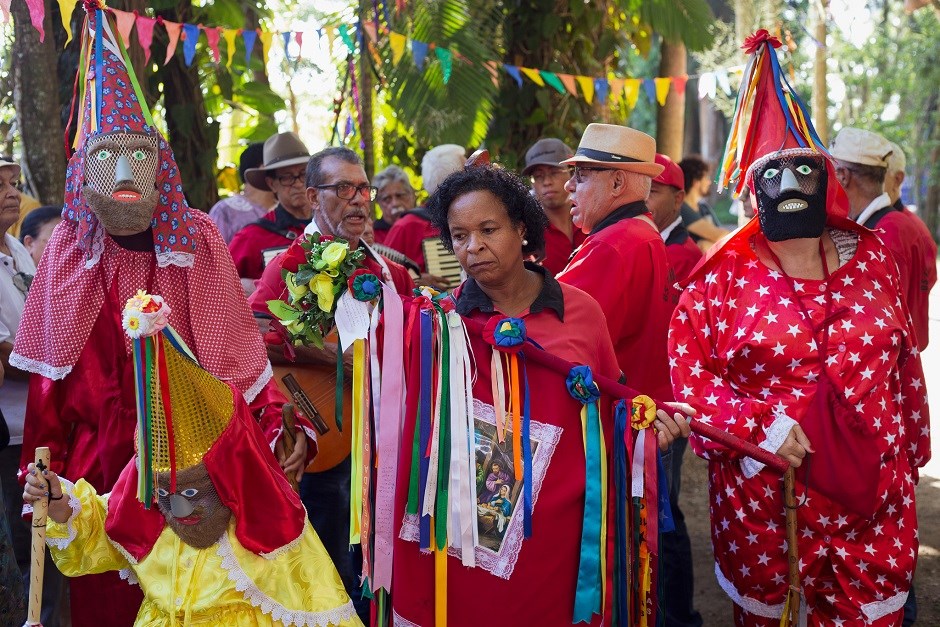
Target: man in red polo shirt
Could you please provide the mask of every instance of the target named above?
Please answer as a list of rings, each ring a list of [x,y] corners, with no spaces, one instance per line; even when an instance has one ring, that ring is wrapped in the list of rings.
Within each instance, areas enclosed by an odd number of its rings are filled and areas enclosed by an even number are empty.
[[[681,284],[704,254],[693,240],[683,224],[680,212],[685,197],[683,171],[668,156],[656,153],[656,163],[664,166],[663,172],[653,179],[647,204],[662,238],[665,242],[667,255],[670,265],[676,276],[676,280]]]
[[[573,226],[570,213],[571,204],[564,186],[570,175],[566,166],[560,165],[561,161],[572,157],[574,152],[558,138],[545,138],[539,140],[528,149],[525,158],[525,167],[522,172],[523,176],[530,177],[534,194],[548,218],[548,225],[545,232],[545,244],[544,257],[540,264],[555,276],[564,269],[573,252],[586,238],[584,232]]]
[[[575,155],[561,164],[574,166],[574,173],[564,187],[570,194],[574,225],[589,235],[558,279],[586,292],[597,300],[605,314],[620,367],[626,377],[626,384],[659,400],[672,400],[666,347],[669,321],[678,296],[674,287],[675,278],[669,266],[665,245],[646,205],[652,179],[665,169],[655,162],[655,139],[641,132],[619,125],[591,124],[585,131]]]

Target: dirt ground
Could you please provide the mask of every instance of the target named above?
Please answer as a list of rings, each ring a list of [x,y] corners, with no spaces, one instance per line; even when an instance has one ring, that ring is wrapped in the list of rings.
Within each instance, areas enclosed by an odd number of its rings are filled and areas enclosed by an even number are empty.
[[[932,441],[933,460],[923,469],[916,492],[920,537],[919,559],[915,579],[918,613],[917,625],[929,626],[940,625],[940,287],[931,293],[930,344],[922,356],[928,389],[931,393]],[[722,626],[732,624],[732,603],[715,581],[713,552],[710,539],[707,491],[707,463],[688,450],[684,460],[680,505],[685,516],[691,539],[695,577],[695,607],[702,615],[706,626]]]

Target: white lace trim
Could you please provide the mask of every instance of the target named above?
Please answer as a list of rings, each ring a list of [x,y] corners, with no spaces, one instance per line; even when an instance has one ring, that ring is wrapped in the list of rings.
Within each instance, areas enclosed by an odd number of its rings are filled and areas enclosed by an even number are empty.
[[[419,625],[408,620],[403,617],[395,611],[393,609],[393,627],[420,627]]]
[[[792,428],[797,422],[793,419],[783,414],[778,414],[770,425],[764,429],[765,439],[758,447],[775,454],[785,440]],[[766,465],[750,457],[744,457],[741,461],[741,466],[744,476],[749,479],[753,477],[763,469]]]
[[[108,537],[110,543],[127,561],[131,566],[137,565],[137,560],[121,545]]]
[[[85,269],[89,269],[97,265],[104,251],[104,238],[105,230],[99,221],[97,221],[94,228],[94,232],[92,237],[91,250],[87,251],[88,257],[85,262]]]
[[[10,365],[21,370],[40,375],[52,380],[58,380],[62,379],[70,373],[73,367],[72,365],[56,367],[37,360],[29,359],[15,352],[10,354]]]
[[[717,561],[715,564],[715,572],[716,578],[720,586],[734,603],[749,613],[767,618],[778,619],[781,617],[784,609],[784,603],[773,605],[769,605],[747,596],[742,596],[728,579],[723,574]]]
[[[247,389],[243,394],[246,403],[250,404],[261,391],[273,376],[273,371],[270,362],[268,362],[264,370],[252,386]]]
[[[138,585],[139,587],[139,582],[135,574],[131,568],[125,568],[118,571],[118,574],[121,579],[127,581],[129,585]]]
[[[273,551],[266,553],[260,553],[259,555],[265,559],[270,560],[275,559],[281,555],[290,551],[297,547],[300,543],[303,537],[305,530],[305,525],[301,530],[300,534],[292,541]]]
[[[164,251],[156,254],[157,262],[158,267],[163,268],[172,265],[185,268],[194,266],[195,256],[191,253],[176,251]]]
[[[260,590],[240,566],[233,552],[226,532],[219,539],[217,553],[222,559],[221,567],[227,571],[229,579],[234,582],[236,590],[242,592],[246,600],[276,621],[280,621],[287,627],[294,625],[298,627],[326,627],[340,624],[357,616],[351,599],[341,606],[329,610],[318,612],[308,612],[300,610],[289,610],[273,600]]]
[[[63,478],[58,477],[63,491],[63,495],[67,493],[69,497],[68,504],[72,511],[69,517],[65,523],[68,531],[68,536],[64,538],[54,538],[46,537],[46,544],[51,548],[55,548],[59,550],[65,550],[71,543],[76,538],[77,532],[73,524],[74,520],[80,513],[82,508],[81,503],[78,498],[74,496],[74,484]]]
[[[887,615],[898,611],[904,606],[909,594],[908,590],[903,592],[899,592],[890,598],[861,605],[861,610],[869,621],[875,621]]]

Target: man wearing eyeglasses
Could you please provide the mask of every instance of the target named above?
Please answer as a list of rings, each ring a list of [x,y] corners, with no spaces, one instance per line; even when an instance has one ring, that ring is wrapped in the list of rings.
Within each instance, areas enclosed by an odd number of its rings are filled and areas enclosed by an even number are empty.
[[[571,205],[568,192],[564,187],[570,176],[568,167],[560,165],[562,161],[573,156],[573,151],[558,138],[544,138],[539,140],[528,149],[525,156],[525,167],[522,172],[523,176],[530,177],[533,193],[541,205],[549,221],[545,233],[545,250],[541,263],[552,275],[556,275],[564,269],[572,253],[584,240],[586,236],[583,231],[573,225],[570,213]]]
[[[667,354],[667,331],[672,312],[678,297],[667,259],[665,246],[646,203],[653,178],[662,172],[663,166],[655,162],[656,145],[653,138],[636,130],[617,125],[591,124],[585,131],[575,155],[561,164],[573,166],[574,172],[565,185],[572,204],[571,213],[574,225],[589,235],[557,279],[585,291],[597,300],[605,313],[620,367],[626,377],[626,384],[658,400],[672,400]]]
[[[312,215],[312,208],[306,194],[305,175],[306,165],[310,155],[306,147],[296,134],[289,132],[274,135],[265,141],[263,151],[263,163],[262,167],[246,169],[245,174],[246,181],[258,189],[273,191],[278,202],[275,208],[258,220],[239,231],[229,244],[229,249],[247,293],[254,291],[254,281],[260,278],[265,267],[272,259],[285,250],[303,231],[310,222]]]

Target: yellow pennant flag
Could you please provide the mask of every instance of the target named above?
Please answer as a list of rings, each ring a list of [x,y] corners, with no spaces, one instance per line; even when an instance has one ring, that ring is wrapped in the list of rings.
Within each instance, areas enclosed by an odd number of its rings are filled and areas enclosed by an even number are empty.
[[[576,76],[575,78],[580,86],[587,104],[592,104],[594,92],[594,83],[592,77],[582,76]]]
[[[641,79],[625,79],[623,88],[625,100],[629,109],[631,109],[635,106],[638,99],[641,82]]]
[[[539,73],[537,69],[523,67],[518,68],[531,80],[540,87],[544,87],[545,85],[544,81]]]
[[[571,95],[577,97],[578,94],[574,75],[568,74],[558,74],[559,78],[566,89]]]
[[[63,25],[67,35],[67,39],[65,43],[66,47],[72,39],[71,17],[77,2],[77,0],[58,0]]]
[[[268,31],[261,31],[259,34],[262,44],[262,53],[264,65],[267,66],[268,62],[268,57],[273,37],[273,33]]]
[[[235,29],[223,28],[222,34],[226,44],[227,56],[227,60],[226,64],[227,68],[230,68],[232,64],[236,45],[236,38],[239,32]]]
[[[336,31],[335,27],[331,26],[325,26],[324,28],[328,41],[329,51],[332,55],[335,40],[336,36]]]
[[[407,36],[394,32],[389,32],[389,42],[392,52],[392,57],[393,65],[397,65],[400,61],[404,53],[407,41]]]
[[[660,77],[654,79],[657,102],[658,102],[660,106],[664,106],[672,81],[671,77]]]

